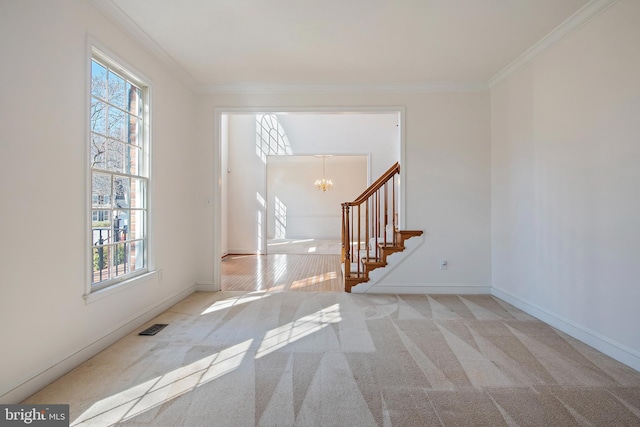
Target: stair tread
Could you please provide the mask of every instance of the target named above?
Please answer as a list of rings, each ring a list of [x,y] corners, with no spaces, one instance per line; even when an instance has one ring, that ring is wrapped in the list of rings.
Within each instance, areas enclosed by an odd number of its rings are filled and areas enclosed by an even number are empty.
[[[360,256],[360,261],[365,270],[360,272],[352,271],[350,276],[344,278],[345,282],[345,291],[350,292],[353,287],[365,282],[369,281],[368,273],[378,268],[383,268],[387,266],[386,257],[394,253],[403,252],[405,248],[404,242],[413,237],[422,236],[423,230],[396,230],[395,243],[390,239],[386,241],[378,241],[376,246],[370,246],[367,251],[366,245],[358,251]],[[355,265],[352,262],[352,267]]]
[[[404,229],[402,230],[398,230],[397,232],[401,234],[409,234],[422,235],[424,231],[422,230],[414,230]]]
[[[365,272],[351,272],[350,276],[345,277],[345,279],[356,279],[368,277],[367,276]]]

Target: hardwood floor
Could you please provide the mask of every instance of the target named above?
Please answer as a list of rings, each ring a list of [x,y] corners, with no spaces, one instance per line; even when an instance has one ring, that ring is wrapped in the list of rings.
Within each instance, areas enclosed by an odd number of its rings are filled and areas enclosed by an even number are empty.
[[[339,255],[308,255],[286,254],[272,254],[268,255],[229,255],[223,258],[221,265],[222,291],[335,291],[340,292],[344,291]]]
[[[267,242],[267,254],[304,254],[313,255],[328,254],[339,255],[341,252],[341,239],[320,239],[308,238],[306,239],[269,239]]]

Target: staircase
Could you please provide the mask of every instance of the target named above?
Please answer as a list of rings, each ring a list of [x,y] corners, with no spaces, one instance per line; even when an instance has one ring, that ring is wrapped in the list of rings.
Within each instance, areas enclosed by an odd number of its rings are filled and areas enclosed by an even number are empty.
[[[378,268],[384,268],[387,264],[387,257],[391,254],[404,251],[406,240],[412,237],[422,235],[422,230],[398,230],[398,218],[397,181],[399,179],[400,165],[396,163],[366,190],[352,202],[342,203],[342,263],[345,291],[349,293],[354,286],[368,281],[370,272]]]

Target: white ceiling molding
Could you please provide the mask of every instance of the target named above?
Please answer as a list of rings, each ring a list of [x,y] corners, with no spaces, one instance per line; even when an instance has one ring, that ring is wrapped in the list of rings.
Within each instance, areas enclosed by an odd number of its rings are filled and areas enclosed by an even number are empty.
[[[210,94],[261,93],[275,94],[280,93],[432,93],[455,92],[481,92],[489,90],[488,83],[469,82],[440,82],[436,83],[397,83],[375,84],[330,85],[322,84],[274,84],[252,83],[241,83],[206,85],[201,87],[201,92]]]
[[[187,72],[159,45],[129,17],[123,10],[110,0],[90,0],[94,7],[120,28],[124,30],[137,40],[147,49],[163,62],[169,69],[173,75],[194,92],[199,91],[199,86],[195,79]]]
[[[506,79],[512,74],[527,64],[531,62],[584,25],[617,2],[619,0],[592,0],[566,20],[507,66],[501,70],[489,80],[488,86],[493,87]]]

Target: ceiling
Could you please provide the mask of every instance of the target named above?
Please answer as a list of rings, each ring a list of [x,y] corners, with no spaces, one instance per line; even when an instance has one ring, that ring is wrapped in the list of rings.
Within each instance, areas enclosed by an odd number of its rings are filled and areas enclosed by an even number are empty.
[[[172,69],[198,87],[213,90],[218,87],[240,87],[244,85],[307,85],[314,86],[456,84],[487,84],[493,77],[562,24],[566,25],[595,3],[608,3],[605,0],[286,0],[91,0],[95,5],[163,58]]]

